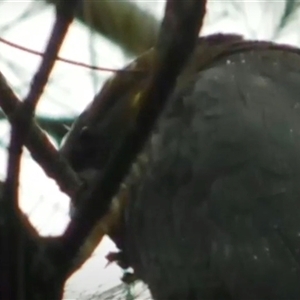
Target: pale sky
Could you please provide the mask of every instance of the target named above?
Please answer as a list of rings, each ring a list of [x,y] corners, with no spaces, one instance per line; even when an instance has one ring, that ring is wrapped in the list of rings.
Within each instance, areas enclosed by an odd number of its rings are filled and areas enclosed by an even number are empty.
[[[202,35],[219,32],[240,33],[251,39],[275,39],[276,41],[296,45],[300,45],[299,11],[281,33],[275,35],[274,30],[284,9],[284,1],[210,1],[208,13]],[[37,228],[42,235],[60,235],[68,222],[68,197],[59,191],[54,181],[48,179],[40,167],[26,154],[22,160],[20,202],[20,206],[28,214],[31,221]],[[111,75],[106,72],[92,72],[96,80],[92,80],[91,72],[85,69],[60,62],[57,62],[51,77],[53,84],[49,84],[37,110],[40,115],[57,116],[76,115],[84,109],[101,85],[104,79]],[[41,1],[9,1],[1,1],[0,8],[0,36],[10,41],[25,47],[42,52],[48,37],[53,20],[53,10],[49,7],[44,7]],[[96,250],[92,258],[75,274],[70,278],[66,286],[66,297],[70,299],[83,293],[92,293],[112,287],[120,283],[121,272],[118,267],[112,265],[104,269],[106,262],[104,257],[107,252],[114,248],[113,242],[106,238]],[[21,51],[0,43],[0,69],[16,92],[21,98],[26,94],[31,78],[39,62],[39,57]],[[59,56],[91,64],[91,35],[89,31],[76,21],[71,27]],[[103,67],[120,68],[128,61],[120,49],[102,37],[92,35],[94,51],[99,49],[99,53],[93,60],[93,64]],[[155,13],[158,17],[162,15],[164,5],[164,1],[132,1]],[[0,148],[0,179],[4,179],[6,164],[6,156],[5,149]],[[2,121],[0,125],[0,137],[7,143],[9,128],[7,123]],[[19,22],[13,22],[27,10],[31,12],[27,18]]]

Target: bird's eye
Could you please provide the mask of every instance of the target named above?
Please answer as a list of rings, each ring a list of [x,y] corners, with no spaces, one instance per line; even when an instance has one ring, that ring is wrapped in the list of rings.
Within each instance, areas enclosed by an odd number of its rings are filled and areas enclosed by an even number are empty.
[[[92,137],[92,132],[88,126],[85,126],[81,129],[79,137],[81,141],[85,142],[90,141],[91,141]]]

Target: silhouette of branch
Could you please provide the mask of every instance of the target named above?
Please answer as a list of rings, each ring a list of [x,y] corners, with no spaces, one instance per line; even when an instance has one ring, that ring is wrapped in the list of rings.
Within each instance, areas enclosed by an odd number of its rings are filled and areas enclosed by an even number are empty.
[[[77,213],[71,221],[62,238],[62,251],[54,253],[59,264],[64,264],[67,268],[66,261],[74,260],[81,246],[92,231],[98,220],[102,218],[108,211],[112,198],[118,190],[120,184],[127,173],[132,163],[136,156],[142,148],[149,135],[157,118],[164,106],[175,84],[176,79],[182,68],[196,45],[199,31],[201,27],[205,12],[206,1],[193,0],[187,1],[168,0],[165,14],[156,48],[157,52],[156,59],[151,79],[147,88],[140,100],[140,110],[137,116],[134,129],[125,138],[121,146],[108,164],[107,168],[102,176],[95,179],[95,185],[85,194],[81,196],[85,199],[80,201]]]
[[[1,293],[4,299],[25,299],[25,288],[24,284],[26,277],[24,266],[24,250],[25,242],[28,237],[20,225],[19,219],[18,194],[20,167],[22,148],[28,134],[36,106],[47,82],[59,50],[67,32],[69,26],[72,21],[76,5],[78,0],[71,0],[67,1],[60,1],[57,7],[56,19],[46,49],[45,54],[38,70],[35,75],[29,92],[23,103],[17,106],[11,117],[13,120],[11,127],[11,134],[10,138],[6,180],[3,189],[3,194],[1,198],[1,209],[6,213],[1,215],[1,224],[6,227],[1,230],[2,234],[1,239],[1,257],[4,261],[0,263],[3,274],[5,274],[1,280]]]
[[[28,134],[25,141],[25,146],[27,147],[35,161],[40,165],[48,176],[56,181],[62,191],[72,197],[73,195],[78,189],[81,183],[76,174],[69,166],[59,154],[44,132],[40,129],[35,120],[32,120]],[[19,107],[20,109],[21,102],[8,85],[4,77],[0,71],[0,105],[2,109],[11,123],[15,122],[14,113]]]

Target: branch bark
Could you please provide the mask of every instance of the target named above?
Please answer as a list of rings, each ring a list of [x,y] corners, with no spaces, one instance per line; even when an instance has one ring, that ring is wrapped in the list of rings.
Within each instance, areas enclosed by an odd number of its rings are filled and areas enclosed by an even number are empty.
[[[157,45],[156,59],[153,72],[148,87],[140,100],[140,107],[133,130],[125,138],[121,146],[112,158],[103,174],[95,180],[95,185],[84,195],[76,215],[69,225],[63,237],[62,252],[56,254],[58,260],[61,265],[67,259],[73,259],[77,254],[81,246],[92,231],[98,221],[107,213],[110,206],[112,197],[117,193],[120,184],[124,177],[127,173],[132,163],[144,144],[158,116],[165,104],[169,94],[175,85],[176,79],[186,61],[196,45],[199,31],[202,25],[202,21],[204,17],[206,1],[191,0],[193,1],[168,1],[164,20],[162,25],[161,32]]]

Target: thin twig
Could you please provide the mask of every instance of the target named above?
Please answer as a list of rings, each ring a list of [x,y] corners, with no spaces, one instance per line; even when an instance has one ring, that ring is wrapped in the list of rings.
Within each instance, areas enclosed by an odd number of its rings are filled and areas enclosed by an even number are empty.
[[[114,72],[133,73],[141,73],[144,71],[140,70],[136,70],[116,69],[112,68],[100,67],[72,60],[64,58],[63,58],[59,56],[55,60],[70,64],[75,66],[82,67],[92,70],[102,71],[107,72],[111,72],[116,73]],[[7,40],[0,37],[0,42],[4,44],[19,50],[35,55],[43,57],[44,53],[24,47],[20,45]]]
[[[24,294],[25,290],[24,283],[24,260],[23,262],[24,251],[23,246],[26,238],[23,232],[20,228],[18,204],[18,193],[20,166],[23,145],[30,128],[31,121],[37,104],[47,82],[59,50],[72,20],[78,0],[70,0],[68,1],[61,1],[57,8],[56,20],[52,30],[50,38],[46,48],[45,54],[41,64],[33,79],[30,91],[24,101],[15,111],[12,117],[16,122],[12,122],[11,135],[9,146],[9,151],[6,180],[4,184],[3,196],[1,200],[2,204],[2,209],[6,210],[6,216],[2,222],[5,227],[5,233],[1,242],[3,254],[2,258],[6,262],[1,265],[2,271],[6,278],[0,278],[5,280],[1,287],[3,299],[24,299]]]
[[[38,70],[34,76],[31,85],[30,91],[24,102],[24,106],[26,105],[30,106],[29,110],[32,111],[34,106],[36,105],[48,81],[50,73],[55,63],[59,51],[64,40],[69,27],[73,19],[78,0],[73,0],[65,1],[61,0],[57,7],[57,15],[56,20],[51,33],[50,38],[47,44],[44,56]]]
[[[134,159],[141,149],[147,139],[152,128],[168,97],[174,86],[177,77],[196,44],[199,31],[202,25],[202,21],[204,17],[206,1],[193,0],[189,1],[175,1],[168,1],[166,11],[157,45],[158,54],[157,57],[157,64],[154,70],[152,78],[148,87],[141,100],[141,106],[134,130],[126,136],[121,146],[108,165],[107,169],[102,178],[98,178],[97,183],[83,201],[83,205],[78,208],[78,213],[69,225],[65,232],[63,239],[65,250],[64,254],[60,253],[58,259],[64,257],[64,260],[69,259],[73,260],[84,241],[100,218],[106,214],[110,205],[112,197],[118,190],[120,184],[127,173]]]

